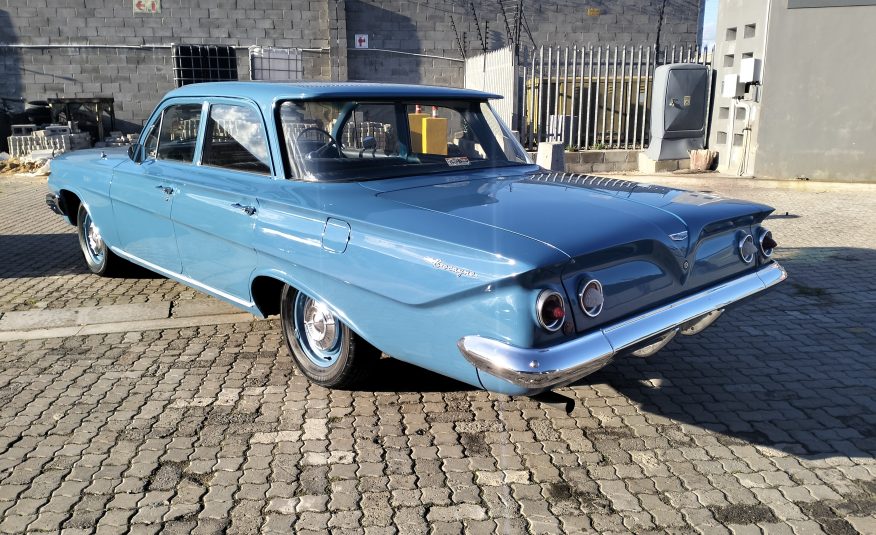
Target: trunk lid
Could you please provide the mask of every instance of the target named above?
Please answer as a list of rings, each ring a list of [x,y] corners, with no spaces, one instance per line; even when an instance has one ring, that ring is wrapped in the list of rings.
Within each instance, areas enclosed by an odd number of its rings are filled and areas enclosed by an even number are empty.
[[[682,234],[689,229],[681,217],[656,205],[632,201],[603,188],[587,187],[583,184],[543,179],[555,175],[528,174],[513,176],[503,176],[480,179],[463,176],[454,181],[445,176],[441,181],[378,193],[381,198],[475,222],[501,230],[515,233],[552,246],[572,257],[588,252],[609,248],[638,240],[657,240],[684,254],[688,242],[672,240],[669,236]]]

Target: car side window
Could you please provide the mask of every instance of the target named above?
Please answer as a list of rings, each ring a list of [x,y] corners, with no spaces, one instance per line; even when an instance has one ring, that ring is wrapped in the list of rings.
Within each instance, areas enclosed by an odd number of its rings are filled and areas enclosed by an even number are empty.
[[[156,159],[165,160],[192,163],[194,156],[199,127],[202,104],[182,104],[170,106],[164,110],[161,122],[156,153]]]
[[[270,174],[271,170],[267,140],[260,115],[257,111],[246,106],[223,104],[214,104],[210,108],[201,164],[239,171],[262,174]]]

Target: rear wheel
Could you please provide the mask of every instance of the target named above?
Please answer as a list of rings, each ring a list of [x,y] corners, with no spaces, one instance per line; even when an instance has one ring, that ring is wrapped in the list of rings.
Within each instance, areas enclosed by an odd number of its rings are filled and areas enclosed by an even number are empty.
[[[80,246],[89,269],[94,273],[100,275],[109,275],[118,271],[123,260],[110,251],[103,239],[101,232],[85,205],[80,203],[77,215],[77,227]]]
[[[372,364],[379,358],[380,352],[357,335],[345,324],[335,316],[326,304],[286,285],[283,290],[281,300],[281,318],[285,342],[298,368],[312,382],[326,387],[337,388],[348,388],[365,378],[372,368]]]

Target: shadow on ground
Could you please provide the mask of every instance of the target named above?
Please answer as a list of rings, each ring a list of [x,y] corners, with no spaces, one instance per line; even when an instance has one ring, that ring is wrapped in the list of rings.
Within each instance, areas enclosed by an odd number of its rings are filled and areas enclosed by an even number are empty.
[[[378,362],[372,375],[362,384],[358,386],[359,389],[376,392],[461,392],[475,390],[475,388],[467,384],[393,358],[382,358]]]
[[[0,235],[0,278],[33,278],[46,276],[69,275],[87,273],[88,271],[81,254],[76,234],[68,233],[59,233],[55,234],[22,234]]]
[[[55,234],[22,234],[0,235],[0,279],[23,278],[34,278],[50,276],[86,274],[90,273],[84,261],[76,233],[57,233]],[[115,277],[131,279],[153,279],[164,277],[139,266],[125,262],[125,268]]]
[[[810,458],[845,456],[873,457],[876,453],[876,337],[872,321],[876,316],[876,250],[845,248],[810,248],[784,250],[779,260],[791,274],[789,280],[765,296],[728,311],[715,325],[695,337],[677,337],[666,349],[648,359],[622,358],[577,385],[606,382],[649,412],[680,422],[720,432],[727,445],[751,443]]]

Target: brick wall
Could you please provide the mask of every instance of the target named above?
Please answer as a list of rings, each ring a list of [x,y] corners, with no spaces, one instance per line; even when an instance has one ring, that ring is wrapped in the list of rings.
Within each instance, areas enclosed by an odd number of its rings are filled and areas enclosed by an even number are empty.
[[[237,45],[240,79],[249,79],[247,47],[253,45],[318,49],[304,54],[305,77],[313,79],[354,79],[463,85],[463,63],[440,58],[462,58],[451,24],[451,15],[460,34],[465,31],[470,54],[479,50],[476,26],[466,0],[163,0],[160,15],[133,15],[131,0],[68,0],[59,8],[56,0],[0,0],[0,44],[40,45],[48,48],[0,48],[0,97],[39,99],[56,96],[114,96],[117,116],[124,130],[136,130],[163,94],[174,87],[170,43]],[[647,43],[655,41],[663,0],[525,0],[525,12],[536,43]],[[702,0],[664,0],[661,42],[696,42]],[[479,22],[489,21],[489,44],[494,49],[508,44],[505,23],[495,0],[475,0]],[[423,57],[386,52],[348,50],[356,33],[368,33],[370,47],[439,57]],[[504,0],[509,18],[516,1]],[[162,45],[158,48],[118,48],[118,46]],[[588,16],[587,7],[599,9],[597,16]],[[56,48],[72,44],[89,46],[79,48]]]

